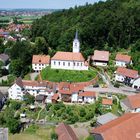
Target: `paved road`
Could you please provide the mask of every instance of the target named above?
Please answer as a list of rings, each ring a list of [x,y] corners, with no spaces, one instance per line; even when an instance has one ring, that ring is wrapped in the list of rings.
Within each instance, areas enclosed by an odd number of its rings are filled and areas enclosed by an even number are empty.
[[[127,95],[133,95],[137,94],[131,91],[126,91],[118,88],[112,87],[114,88],[109,87],[111,88],[94,88],[90,86],[83,89],[86,91],[93,91],[103,93],[115,93]]]

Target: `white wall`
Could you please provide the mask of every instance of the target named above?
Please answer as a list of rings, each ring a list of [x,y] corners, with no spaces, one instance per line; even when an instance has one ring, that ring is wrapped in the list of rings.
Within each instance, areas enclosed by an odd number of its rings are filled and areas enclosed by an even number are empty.
[[[116,61],[116,66],[125,67],[126,67],[126,65],[127,63],[123,61]]]
[[[51,68],[54,69],[60,69],[75,70],[88,70],[88,66],[86,66],[85,67],[84,62],[80,61],[65,61],[51,60]],[[75,66],[74,64],[75,62]]]
[[[99,62],[93,62],[93,65],[100,66],[107,66],[107,63]]]
[[[94,103],[95,101],[94,97],[84,97],[84,102],[87,103]]]
[[[15,84],[11,86],[8,90],[8,97],[11,99],[18,100],[22,100],[23,99],[23,95],[24,95],[22,90],[15,82]]]
[[[32,69],[35,71],[40,71],[50,65],[48,64],[32,64]]]
[[[132,87],[138,89],[140,89],[140,78],[139,78],[137,79],[133,82],[133,83]]]
[[[71,102],[77,102],[78,100],[78,93],[73,93],[71,98]]]
[[[116,74],[115,77],[115,81],[124,82],[125,78],[124,76]]]

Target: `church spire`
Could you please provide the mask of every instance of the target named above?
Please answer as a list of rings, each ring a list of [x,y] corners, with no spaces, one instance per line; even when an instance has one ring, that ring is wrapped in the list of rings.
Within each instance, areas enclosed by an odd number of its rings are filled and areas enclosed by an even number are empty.
[[[80,43],[78,37],[78,31],[76,29],[75,37],[73,43],[73,52],[78,52],[79,54],[80,50]]]
[[[76,28],[75,39],[78,39],[78,30]]]

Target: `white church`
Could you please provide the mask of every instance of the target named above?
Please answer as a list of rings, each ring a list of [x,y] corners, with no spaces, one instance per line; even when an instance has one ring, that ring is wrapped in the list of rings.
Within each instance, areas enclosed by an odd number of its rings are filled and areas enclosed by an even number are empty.
[[[88,70],[89,65],[88,63],[80,52],[80,42],[78,38],[78,33],[76,30],[75,38],[73,42],[73,52],[62,52],[60,51],[55,54],[51,59],[51,68],[54,69],[60,69],[75,70]]]

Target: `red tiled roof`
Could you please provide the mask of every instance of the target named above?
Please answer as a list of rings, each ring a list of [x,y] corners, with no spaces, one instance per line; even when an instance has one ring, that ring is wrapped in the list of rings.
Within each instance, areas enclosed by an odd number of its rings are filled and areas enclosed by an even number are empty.
[[[56,100],[57,101],[59,97],[59,94],[55,94],[52,96],[52,100]]]
[[[56,131],[56,132],[58,136],[58,140],[78,140],[78,139],[72,128],[70,126],[63,123],[59,124],[55,131]]]
[[[112,105],[113,102],[112,99],[102,99],[102,104],[105,105]]]
[[[73,61],[85,61],[85,60],[82,54],[80,53],[66,52],[58,52],[50,59],[53,60],[60,60]]]
[[[59,85],[59,90],[61,90],[65,88],[66,89],[70,89],[70,85],[72,85],[68,82],[60,82]]]
[[[129,69],[122,67],[118,67],[116,73],[127,77],[134,78],[134,79],[138,77],[138,71]]]
[[[32,64],[49,64],[50,62],[50,56],[46,55],[33,55],[32,62]]]
[[[105,61],[109,61],[109,52],[107,51],[103,51],[95,50],[94,53],[93,57],[92,55],[92,60]]]
[[[139,125],[140,119],[140,113],[127,113],[129,114],[124,114],[124,115],[116,119],[105,124],[94,129],[93,129],[91,133],[93,134],[97,134],[99,137],[99,133],[103,138],[105,140],[137,140],[136,136],[137,132],[138,134],[140,130],[140,123]]]
[[[140,108],[140,94],[135,95],[129,96],[127,97],[132,109],[139,108]]]
[[[70,95],[73,93],[69,90],[59,90],[60,95],[61,94],[65,94]]]
[[[96,97],[96,92],[86,91],[81,93],[80,92],[79,96],[90,97]]]
[[[118,61],[130,62],[131,60],[131,56],[121,54],[117,54],[115,60]]]
[[[73,92],[77,92],[84,89],[85,85],[81,84],[73,83],[70,85],[70,90]]]

